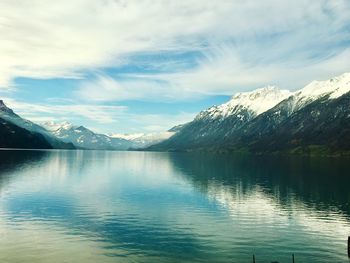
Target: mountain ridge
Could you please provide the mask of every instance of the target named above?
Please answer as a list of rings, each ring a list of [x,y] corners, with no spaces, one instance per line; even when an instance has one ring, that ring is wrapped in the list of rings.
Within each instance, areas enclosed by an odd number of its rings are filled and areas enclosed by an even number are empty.
[[[54,136],[44,128],[41,126],[35,123],[21,117],[17,114],[11,109],[6,106],[3,100],[0,100],[0,117],[5,120],[17,126],[27,130],[33,133],[37,133],[42,135],[45,138],[46,142],[47,140],[52,147],[52,148],[59,149],[74,149],[73,145],[69,143],[64,143]]]
[[[215,105],[198,113],[196,117],[190,122],[172,127],[169,131],[154,133],[120,134],[104,134],[96,133],[86,127],[74,125],[68,122],[58,123],[52,122],[44,122],[42,126],[20,117],[0,99],[0,132],[5,140],[0,140],[0,147],[22,147],[70,149],[125,150],[185,151],[210,151],[229,152],[233,151],[259,153],[285,153],[339,155],[350,154],[350,125],[350,73],[345,73],[339,76],[323,81],[313,81],[304,87],[293,92],[272,86],[267,86],[251,91],[234,94],[229,101],[220,105]]]
[[[189,151],[198,150],[221,151],[241,151],[257,153],[288,152],[297,152],[298,147],[306,152],[307,146],[305,140],[300,139],[298,144],[298,139],[293,137],[294,128],[298,126],[301,131],[305,126],[309,127],[303,134],[299,134],[302,138],[316,136],[315,131],[306,124],[303,119],[312,122],[315,127],[321,126],[327,129],[322,123],[327,123],[334,130],[327,130],[330,136],[335,136],[335,130],[349,132],[346,127],[350,119],[346,116],[350,91],[350,73],[345,73],[340,76],[324,81],[314,81],[299,90],[290,93],[286,92],[283,99],[270,108],[266,107],[259,111],[244,102],[236,103],[227,114],[217,114],[214,110],[225,108],[236,98],[242,97],[246,98],[261,93],[261,89],[236,95],[228,102],[218,106],[214,106],[201,112],[178,133],[167,140],[145,149],[159,151]],[[321,138],[314,147],[328,153],[336,152],[336,147],[332,147],[331,140],[336,141],[335,138]],[[286,147],[272,147],[268,140],[279,142]],[[338,127],[332,126],[324,116],[342,125]],[[294,140],[294,149],[289,145],[283,143],[283,137],[286,141]],[[348,149],[339,149],[339,153],[346,151],[350,152],[350,145]],[[313,119],[309,117],[315,114],[321,117]],[[343,109],[344,115],[339,115],[339,108]],[[335,115],[331,116],[332,111]]]
[[[127,150],[130,146],[129,142],[123,139],[113,138],[103,134],[96,133],[89,129],[81,125],[74,125],[68,122],[64,122],[60,123],[49,121],[51,122],[43,122],[42,125],[55,136],[64,142],[74,144],[77,148],[96,150]]]
[[[122,150],[137,149],[146,147],[167,139],[175,133],[175,132],[170,131],[154,133],[121,134],[105,134],[97,133],[81,125],[74,125],[68,122],[57,123],[59,122],[48,121],[50,122],[43,122],[42,125],[55,136],[65,142],[71,142],[77,147],[85,149],[108,150]],[[180,127],[176,127],[176,129],[180,129]]]

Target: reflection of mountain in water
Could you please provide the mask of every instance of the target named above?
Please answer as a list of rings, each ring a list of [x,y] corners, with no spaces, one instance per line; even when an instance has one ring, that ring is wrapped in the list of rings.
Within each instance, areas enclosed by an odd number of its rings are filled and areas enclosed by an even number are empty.
[[[5,171],[13,169],[17,169],[17,168],[22,166],[23,165],[29,165],[33,163],[42,160],[46,155],[47,157],[47,152],[43,151],[31,150],[0,150],[0,174],[1,174]]]
[[[176,168],[201,191],[209,193],[222,188],[231,192],[232,196],[236,196],[239,191],[240,196],[249,195],[257,187],[270,196],[281,205],[286,206],[291,205],[292,200],[299,200],[305,205],[320,211],[338,209],[350,217],[350,209],[349,205],[350,195],[348,188],[350,184],[350,179],[348,175],[349,165],[347,159],[288,157],[240,155],[208,154],[195,154],[191,153],[185,154],[179,154],[175,153],[168,156]]]
[[[0,190],[1,192],[2,185],[14,179],[13,177],[16,176],[16,171],[25,169],[37,163],[42,162],[47,158],[47,152],[43,151],[29,150],[0,150]]]
[[[30,151],[10,151],[9,158],[0,165],[0,172],[7,175],[3,180],[10,184],[19,186],[25,178],[38,187],[34,189],[28,189],[23,193],[19,191],[6,201],[6,217],[12,221],[20,221],[50,223],[50,229],[64,228],[68,234],[85,236],[86,238],[97,239],[102,242],[102,246],[106,248],[109,256],[120,256],[120,253],[141,253],[150,257],[158,257],[162,255],[169,258],[184,259],[194,256],[203,257],[207,256],[203,251],[210,250],[210,246],[206,244],[201,244],[197,237],[189,231],[172,227],[166,222],[157,221],[153,222],[148,219],[146,215],[131,214],[122,204],[116,204],[104,199],[106,193],[99,192],[91,198],[98,200],[99,206],[107,206],[107,211],[102,212],[103,208],[94,207],[94,203],[90,204],[90,200],[80,200],[81,196],[75,192],[78,187],[83,192],[88,192],[92,189],[82,187],[91,174],[96,173],[96,180],[104,180],[104,172],[108,171],[112,173],[117,165],[117,172],[130,167],[140,173],[144,170],[154,171],[155,166],[165,171],[173,167],[166,156],[156,156],[160,158],[151,158],[149,153],[145,154],[137,152],[123,153],[96,151],[52,151],[48,152]],[[57,186],[50,189],[42,187],[49,186],[52,182]],[[112,193],[108,192],[107,196],[113,200]],[[0,179],[0,194],[2,184]],[[90,194],[81,194],[85,197]],[[94,166],[98,165],[98,171]],[[114,198],[119,199],[118,194]],[[127,202],[132,200],[123,200]],[[63,191],[59,187],[63,187]]]
[[[346,161],[327,159],[288,159],[272,157],[241,156],[188,153],[112,152],[94,151],[60,151],[38,152],[15,151],[4,152],[0,168],[0,227],[6,227],[14,222],[22,227],[22,238],[14,238],[14,231],[9,228],[9,237],[26,249],[27,255],[37,248],[32,239],[33,232],[42,238],[48,231],[53,239],[65,245],[62,253],[67,254],[66,246],[73,237],[76,241],[77,258],[81,259],[88,247],[81,248],[86,240],[93,242],[96,254],[111,257],[125,256],[136,262],[174,261],[226,262],[234,258],[244,262],[254,251],[266,261],[271,258],[273,249],[281,255],[282,263],[294,251],[302,262],[322,262],[305,260],[313,255],[314,247],[322,247],[324,262],[332,262],[343,242],[342,237],[349,229],[347,217],[350,213],[347,206],[350,195],[347,190]],[[12,242],[0,239],[0,262],[2,254],[14,255],[6,251],[13,247]],[[58,250],[52,247],[52,243],[43,244],[47,257],[52,257]],[[331,215],[334,207],[336,211],[330,221],[324,218]],[[332,248],[326,248],[330,242],[339,242]],[[78,262],[104,262],[91,260],[74,260]],[[37,234],[37,226],[44,232]]]

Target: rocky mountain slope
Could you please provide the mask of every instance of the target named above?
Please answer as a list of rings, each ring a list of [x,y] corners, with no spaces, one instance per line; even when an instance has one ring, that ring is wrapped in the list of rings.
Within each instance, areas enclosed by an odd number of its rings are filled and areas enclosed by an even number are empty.
[[[1,118],[0,119],[0,148],[10,148],[33,149],[52,149],[52,147],[48,141],[40,134],[31,132]]]
[[[22,128],[33,133],[40,134],[45,138],[45,140],[52,146],[49,148],[62,149],[73,149],[75,148],[72,144],[63,142],[54,136],[48,131],[44,128],[39,125],[32,122],[21,117],[15,113],[12,109],[8,108],[2,100],[0,100],[0,116],[4,121],[5,119],[8,123],[12,123],[14,125]]]
[[[37,149],[51,149],[52,145],[46,140],[44,136],[39,133],[33,132],[23,128],[8,120],[7,116],[14,115],[14,113],[11,109],[6,106],[2,100],[0,100],[0,148],[19,148],[30,149],[28,148]]]
[[[181,128],[182,129],[169,139],[151,148],[152,149],[177,150],[187,150],[197,148],[202,148],[211,147],[217,144],[225,137],[234,131],[238,130],[261,113],[274,106],[292,94],[288,91],[284,90],[280,90],[275,87],[269,86],[251,92],[239,93],[232,97],[231,100],[224,104],[212,107],[199,113],[192,122],[186,124]]]
[[[314,81],[300,90],[295,92],[281,91],[274,87],[269,87],[246,93],[240,93],[236,95],[227,103],[212,107],[198,114],[194,120],[183,127],[180,132],[162,143],[149,147],[150,150],[184,151],[195,150],[237,151],[260,152],[282,152],[323,153],[327,154],[337,153],[341,154],[350,150],[350,144],[341,140],[348,140],[350,132],[349,127],[349,111],[350,73],[346,73],[326,81]]]
[[[70,123],[66,122],[60,123],[50,122],[46,122],[41,124],[56,137],[64,142],[73,144],[79,148],[101,150],[126,150],[131,147],[131,143],[127,140],[120,138],[113,138],[103,134],[98,134],[83,126],[76,126]]]
[[[108,134],[108,135],[96,133],[83,126],[76,126],[68,122],[57,123],[51,121],[42,123],[43,126],[53,135],[63,141],[73,143],[77,148],[106,150],[121,150],[138,149],[150,146],[170,138],[176,131],[170,131],[155,133],[146,133],[124,134]],[[176,127],[177,131],[181,127]]]

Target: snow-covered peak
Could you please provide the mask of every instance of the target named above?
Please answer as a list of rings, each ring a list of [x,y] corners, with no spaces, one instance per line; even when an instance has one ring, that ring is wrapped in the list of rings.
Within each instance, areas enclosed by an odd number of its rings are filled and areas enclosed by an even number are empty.
[[[227,103],[222,104],[218,106],[214,106],[205,111],[202,112],[195,118],[198,119],[209,117],[214,119],[221,118],[225,118],[234,114],[239,114],[243,110],[248,110],[252,114],[256,116],[270,109],[276,105],[283,100],[287,98],[293,94],[287,90],[281,90],[274,86],[267,86],[250,92],[243,92],[235,94]]]
[[[151,142],[155,141],[159,141],[167,139],[172,136],[175,132],[165,131],[164,132],[160,132],[150,133],[144,134],[144,135],[137,138],[138,140],[143,141]]]
[[[160,142],[165,140],[169,138],[173,135],[175,134],[175,132],[165,131],[166,132],[145,133],[125,134],[117,134],[117,133],[107,135],[112,138],[123,139],[128,141],[131,142],[131,148],[143,148]]]
[[[152,140],[150,141],[157,140],[163,140],[168,138],[174,134],[176,132],[167,131],[163,131],[165,132],[144,133],[123,134],[113,133],[115,134],[108,134],[108,136],[112,138],[116,138],[123,139],[131,141],[145,141]]]
[[[235,106],[239,105],[254,112],[258,115],[268,110],[276,105],[280,102],[288,97],[293,93],[287,90],[281,90],[274,86],[268,86],[249,92],[239,93],[233,96],[231,100],[225,104],[223,108],[231,108]]]
[[[126,134],[114,133],[110,133],[112,134],[107,134],[108,136],[112,138],[116,138],[128,140],[134,140],[139,138],[145,135],[144,133],[140,133]]]
[[[296,92],[295,95],[301,97],[308,97],[317,98],[321,97],[325,95],[330,95],[330,98],[334,99],[335,98],[339,97],[350,91],[350,73],[345,73],[337,77],[332,78],[328,80],[322,81],[313,81],[302,89]]]
[[[60,129],[62,129],[66,130],[70,129],[74,127],[73,124],[70,123],[66,121],[65,122],[61,122],[47,121],[48,122],[44,122],[40,124],[48,130],[52,132],[56,131]]]
[[[293,93],[293,111],[298,110],[312,102],[316,100],[325,96],[329,96],[330,99],[334,99],[339,97],[350,91],[350,73],[345,73],[341,75],[324,81],[313,81],[307,85],[303,88]]]

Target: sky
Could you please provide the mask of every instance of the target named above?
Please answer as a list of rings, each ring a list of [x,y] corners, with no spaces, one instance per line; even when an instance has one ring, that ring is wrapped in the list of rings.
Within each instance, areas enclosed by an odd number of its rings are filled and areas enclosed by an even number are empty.
[[[226,101],[237,92],[249,91],[268,85],[275,85],[283,89],[298,90],[313,80],[324,80],[350,71],[350,0],[259,0],[216,0],[63,0],[58,1],[36,0],[0,0],[0,98],[18,114],[35,122],[52,121],[68,121],[102,133],[127,133],[164,131],[175,125],[190,121],[199,111]]]

